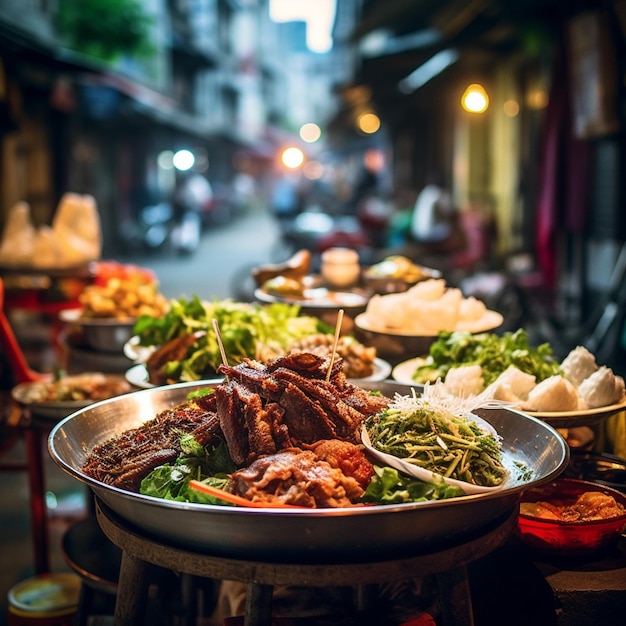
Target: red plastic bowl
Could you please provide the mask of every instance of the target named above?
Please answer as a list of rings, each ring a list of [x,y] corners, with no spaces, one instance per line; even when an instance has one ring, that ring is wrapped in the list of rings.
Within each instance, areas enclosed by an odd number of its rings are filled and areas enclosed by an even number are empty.
[[[626,529],[626,510],[622,515],[603,520],[580,522],[566,522],[535,517],[520,513],[518,520],[518,533],[522,540],[532,548],[548,554],[569,557],[585,556],[606,550],[616,545],[621,535]],[[626,495],[605,485],[577,479],[559,478],[550,483],[524,492],[520,502],[555,501],[562,503],[574,502],[581,493],[592,491],[597,491],[613,496],[617,502],[626,508]]]

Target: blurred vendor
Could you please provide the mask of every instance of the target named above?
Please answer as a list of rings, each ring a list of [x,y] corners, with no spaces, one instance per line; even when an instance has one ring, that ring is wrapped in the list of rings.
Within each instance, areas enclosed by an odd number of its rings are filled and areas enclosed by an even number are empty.
[[[452,201],[451,195],[443,184],[442,177],[437,174],[431,174],[426,185],[417,196],[413,210],[410,231],[413,240],[418,243],[432,244],[441,243],[447,240],[452,235],[452,223],[456,213]]]

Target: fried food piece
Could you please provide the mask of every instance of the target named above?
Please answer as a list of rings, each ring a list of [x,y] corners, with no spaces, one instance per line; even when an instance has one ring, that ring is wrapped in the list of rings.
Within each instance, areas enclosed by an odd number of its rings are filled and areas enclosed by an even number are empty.
[[[280,264],[272,264],[264,265],[254,268],[251,273],[256,283],[257,287],[261,287],[270,280],[279,276],[294,280],[301,283],[302,279],[310,274],[311,262],[311,251],[304,249],[297,252],[289,259],[285,262]]]
[[[375,347],[368,347],[349,336],[343,336],[337,341],[336,353],[343,361],[343,371],[347,379],[356,379],[370,376],[374,373],[375,361],[378,352]],[[306,337],[292,344],[289,352],[309,352],[325,358],[330,356],[335,339],[332,334],[317,333]]]
[[[319,459],[312,451],[290,448],[271,455],[261,457],[247,467],[234,472],[231,476],[228,490],[255,502],[277,502],[314,508],[351,506],[363,495],[363,490],[355,479],[344,475],[342,471]]]
[[[145,365],[148,373],[148,378],[149,382],[155,385],[163,385],[169,383],[168,377],[165,371],[165,367],[168,362],[183,360],[186,356],[189,349],[198,339],[207,333],[204,331],[198,331],[195,333],[176,337],[154,351],[148,358]]]
[[[596,491],[589,491],[580,494],[574,502],[568,504],[560,501],[549,501],[527,502],[521,503],[520,510],[522,514],[543,519],[548,519],[566,522],[582,522],[608,519],[626,514],[626,509],[611,495]]]

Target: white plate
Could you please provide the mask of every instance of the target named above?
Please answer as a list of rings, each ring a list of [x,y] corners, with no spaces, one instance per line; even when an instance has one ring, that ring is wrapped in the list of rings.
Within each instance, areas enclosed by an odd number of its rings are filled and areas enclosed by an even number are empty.
[[[351,383],[356,384],[360,382],[372,382],[381,381],[387,379],[390,374],[392,369],[390,363],[380,358],[375,358],[374,363],[374,372],[370,376],[359,378],[348,379]]]
[[[123,349],[124,354],[127,358],[136,363],[145,363],[151,354],[156,350],[156,346],[143,346],[139,345],[140,338],[136,335],[132,337],[124,344]]]
[[[301,298],[295,297],[274,295],[261,288],[257,288],[254,293],[255,298],[261,302],[268,303],[276,303],[297,304],[308,309],[338,309],[342,308],[347,309],[357,309],[365,307],[369,299],[369,294],[358,291],[333,291],[323,287],[314,287],[316,288],[305,289]]]
[[[368,318],[367,313],[362,313],[355,318],[355,325],[366,331],[381,333],[394,336],[417,337],[436,337],[440,331],[433,331],[419,332],[412,330],[385,327]],[[466,331],[475,334],[490,331],[495,329],[502,325],[504,318],[499,312],[487,310],[479,320],[461,321],[456,325],[454,332],[462,332]]]
[[[419,383],[414,380],[413,376],[418,366],[422,365],[425,361],[425,357],[416,357],[400,363],[393,368],[392,373],[392,378],[398,382],[411,385],[420,385],[423,383]]]
[[[131,384],[139,388],[146,389],[155,387],[155,385],[149,382],[149,376],[145,363],[138,363],[126,371],[125,376],[126,380]]]
[[[138,363],[126,371],[125,377],[128,382],[137,387],[146,389],[156,386],[149,382],[149,377],[147,369],[144,363]],[[350,383],[357,384],[360,382],[372,382],[386,380],[391,372],[391,365],[386,361],[377,357],[374,362],[374,372],[368,377],[349,379]]]
[[[541,412],[527,411],[522,409],[524,413],[544,421],[557,428],[570,428],[587,425],[594,425],[615,414],[626,410],[626,397],[624,397],[621,402],[601,407],[589,409],[559,412]]]
[[[38,400],[46,391],[49,385],[55,383],[29,382],[25,382],[13,387],[11,393],[14,400],[23,406],[28,407],[32,414],[37,417],[58,420],[63,418],[97,401],[93,399],[76,400],[40,401]],[[119,375],[109,374],[103,374],[108,383],[119,383],[124,380]],[[69,376],[66,378],[80,380],[80,378],[90,376],[89,371],[82,374]]]
[[[626,410],[626,396],[621,402],[597,408],[558,412],[538,412],[518,409],[531,416],[545,421],[558,428],[574,427],[594,424],[619,412]],[[417,368],[425,362],[425,357],[416,357],[398,364],[394,367],[391,374],[392,379],[400,383],[418,386],[423,386],[414,380],[413,376]]]

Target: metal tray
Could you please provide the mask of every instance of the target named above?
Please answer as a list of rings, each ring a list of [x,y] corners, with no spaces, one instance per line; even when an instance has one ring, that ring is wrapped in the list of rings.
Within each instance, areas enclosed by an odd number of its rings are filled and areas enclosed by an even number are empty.
[[[96,445],[127,429],[133,428],[152,418],[160,411],[184,401],[189,392],[223,382],[215,380],[179,384],[138,391],[79,410],[56,425],[50,433],[48,444],[51,457],[66,472],[89,486],[106,505],[141,532],[175,546],[224,557],[275,562],[332,563],[366,561],[404,557],[452,544],[472,535],[515,509],[524,490],[552,480],[563,471],[569,459],[569,449],[565,441],[554,428],[540,420],[509,409],[485,409],[479,415],[494,426],[503,439],[505,462],[511,467],[519,463],[532,470],[532,475],[511,477],[498,492],[430,502],[331,509],[255,509],[183,503],[163,500],[111,487],[84,475],[82,468],[89,452]],[[388,381],[360,385],[367,389],[378,390],[387,395],[410,393],[411,387]]]

